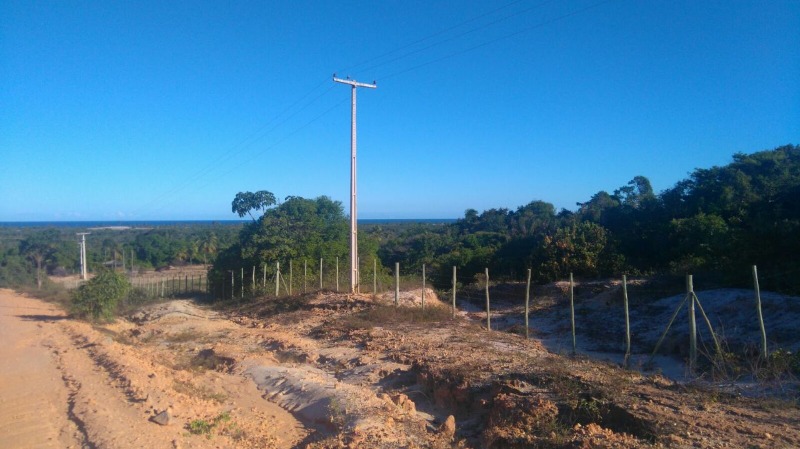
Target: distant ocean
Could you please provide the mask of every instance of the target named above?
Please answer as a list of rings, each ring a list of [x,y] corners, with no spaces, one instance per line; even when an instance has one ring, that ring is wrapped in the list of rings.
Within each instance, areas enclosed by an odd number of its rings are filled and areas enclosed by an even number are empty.
[[[165,226],[183,226],[240,225],[250,222],[250,220],[153,220],[131,221],[31,221],[9,222],[0,222],[0,227],[56,227],[97,228],[121,227],[130,228],[141,228]],[[453,223],[457,221],[456,219],[359,219],[358,224],[384,224],[407,223]]]

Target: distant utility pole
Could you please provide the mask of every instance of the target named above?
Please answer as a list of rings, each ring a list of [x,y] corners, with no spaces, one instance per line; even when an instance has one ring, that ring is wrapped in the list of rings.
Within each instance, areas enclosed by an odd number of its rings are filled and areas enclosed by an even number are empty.
[[[356,93],[357,87],[376,88],[377,86],[374,80],[372,84],[360,83],[354,80],[346,79],[338,79],[334,73],[333,81],[351,86],[351,185],[350,204],[351,226],[351,250],[350,254],[351,264],[351,293],[356,293],[357,289],[358,275],[357,227],[357,212],[356,149]]]
[[[87,268],[86,247],[85,236],[91,233],[77,233],[77,235],[81,236],[80,247],[81,274],[81,279],[86,281],[87,277]]]

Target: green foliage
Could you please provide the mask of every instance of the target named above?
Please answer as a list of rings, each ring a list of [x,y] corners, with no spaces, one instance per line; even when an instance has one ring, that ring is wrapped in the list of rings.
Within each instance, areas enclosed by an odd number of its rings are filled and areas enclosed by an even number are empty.
[[[444,226],[420,225],[392,233],[385,228],[374,230],[381,244],[379,254],[384,265],[391,266],[396,262],[410,270],[417,270],[425,262],[435,287],[450,288],[450,266],[458,266],[460,280],[473,279],[488,267],[494,278],[521,280],[526,268],[532,268],[535,281],[544,282],[562,279],[570,272],[586,277],[619,275],[625,273],[685,272],[713,274],[733,285],[751,282],[746,274],[750,265],[758,265],[762,272],[776,273],[765,280],[764,288],[794,292],[800,291],[800,264],[795,257],[800,251],[800,152],[798,146],[787,145],[770,151],[734,155],[730,165],[696,170],[673,187],[657,195],[645,176],[636,176],[611,194],[606,191],[597,192],[574,213],[563,210],[557,214],[551,204],[536,200],[515,210],[490,209],[480,213],[471,208],[455,224]]]
[[[107,321],[114,318],[118,303],[126,296],[131,286],[124,276],[111,270],[101,270],[97,275],[74,291],[72,299],[71,310],[78,317],[95,321],[103,320]]]
[[[237,194],[232,202],[232,212],[237,213],[241,218],[248,214],[254,221],[256,220],[251,213],[253,211],[265,211],[270,207],[276,204],[276,199],[273,193],[263,190],[256,192],[239,192]]]
[[[231,423],[231,418],[230,413],[226,411],[213,418],[210,422],[202,419],[196,419],[191,421],[188,425],[188,429],[192,434],[199,435],[204,435],[209,439],[213,436],[214,432],[219,433],[237,434],[235,424]]]
[[[243,267],[258,267],[260,272],[267,263],[269,271],[273,269],[275,262],[280,262],[285,268],[289,260],[298,260],[305,259],[311,261],[310,267],[317,267],[315,262],[321,258],[330,263],[338,256],[342,262],[340,269],[346,270],[345,261],[349,252],[349,225],[340,202],[322,196],[315,199],[308,199],[300,197],[289,197],[277,207],[267,210],[258,220],[244,226],[240,232],[238,242],[219,254],[208,275],[214,292],[230,291],[230,271],[238,272]],[[362,238],[360,252],[361,259],[370,260],[377,252],[377,245]],[[258,292],[245,292],[247,296]]]

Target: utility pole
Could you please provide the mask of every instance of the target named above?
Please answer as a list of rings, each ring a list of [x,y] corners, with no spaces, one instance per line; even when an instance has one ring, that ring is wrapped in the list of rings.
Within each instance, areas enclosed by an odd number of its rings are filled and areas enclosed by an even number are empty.
[[[77,233],[77,235],[81,236],[80,247],[81,274],[81,279],[86,281],[87,277],[87,264],[85,240],[85,236],[91,233]]]
[[[351,179],[350,206],[351,236],[350,234],[351,246],[350,256],[351,262],[351,293],[356,293],[357,289],[358,275],[358,259],[357,236],[357,205],[356,148],[356,91],[358,87],[371,88],[377,88],[375,81],[371,84],[361,83],[354,80],[337,78],[334,73],[333,81],[351,86]]]

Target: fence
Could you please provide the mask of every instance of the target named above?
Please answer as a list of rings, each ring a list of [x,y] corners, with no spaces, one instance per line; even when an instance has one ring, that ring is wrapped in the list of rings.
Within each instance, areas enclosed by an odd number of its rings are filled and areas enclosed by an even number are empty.
[[[182,295],[207,294],[209,287],[207,276],[202,274],[194,275],[182,274],[184,275],[161,276],[155,275],[139,277],[130,277],[131,287],[141,290],[149,297],[173,297]]]
[[[589,330],[592,311],[587,312],[585,303],[575,298],[576,283],[571,273],[563,294],[563,305],[556,302],[557,313],[552,314],[565,334],[572,354],[579,352],[579,337],[601,339],[613,335],[623,345],[613,344],[624,358],[623,363],[628,366],[634,344],[640,348],[639,353],[649,354],[651,360],[660,351],[681,310],[687,305],[688,329],[679,331],[688,342],[688,365],[691,372],[698,364],[698,334],[710,336],[714,347],[705,354],[711,358],[724,352],[714,321],[706,312],[694,289],[693,276],[686,275],[684,300],[678,301],[668,320],[652,319],[653,306],[631,297],[628,289],[631,283],[624,275],[618,283],[621,300],[605,311],[606,315],[594,316],[605,335],[596,336],[597,330]],[[229,270],[210,280],[205,276],[170,276],[132,279],[132,284],[153,296],[164,297],[200,293],[222,300],[241,300],[253,297],[276,297],[323,291],[349,292],[349,266],[338,259],[326,260],[297,259]],[[462,276],[458,267],[452,266],[449,288],[440,288],[446,273],[440,270],[434,274],[439,281],[439,292],[455,317],[459,307],[476,318],[485,319],[485,329],[519,331],[510,324],[518,321],[524,323],[524,337],[530,338],[532,323],[532,313],[541,315],[543,308],[532,308],[532,288],[531,279],[531,269],[526,269],[523,281],[493,283],[488,268],[474,275]],[[401,267],[398,262],[391,268],[382,267],[377,260],[359,261],[358,293],[394,296],[394,303],[398,303],[401,291],[420,291],[422,307],[426,307],[425,291],[430,287],[430,267]],[[760,333],[757,353],[762,359],[768,357],[767,333],[762,308],[757,269],[753,266],[752,318]],[[650,338],[634,339],[643,335],[642,327],[658,330],[660,335],[654,347]],[[503,285],[516,284],[518,288],[503,292]],[[698,312],[706,329],[697,326]],[[715,324],[724,329],[725,324],[720,318]],[[492,323],[495,316],[501,317],[499,323]],[[621,330],[612,332],[609,328],[617,326]],[[649,346],[652,350],[643,351],[642,346]],[[533,300],[541,302],[541,296]]]

